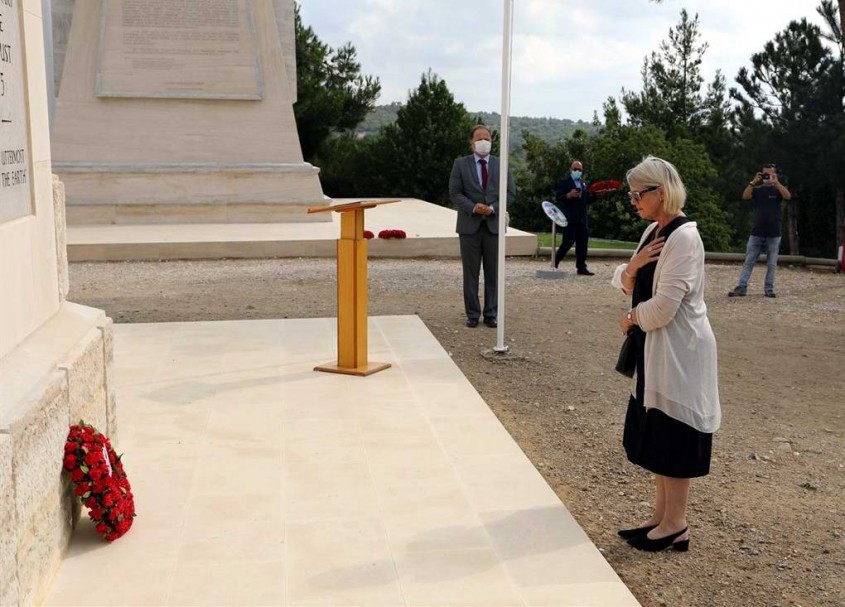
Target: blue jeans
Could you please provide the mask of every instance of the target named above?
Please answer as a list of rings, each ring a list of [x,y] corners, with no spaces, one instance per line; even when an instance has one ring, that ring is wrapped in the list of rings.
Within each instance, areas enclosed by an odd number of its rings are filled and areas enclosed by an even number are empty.
[[[781,237],[763,237],[751,235],[748,240],[745,260],[738,283],[738,286],[746,288],[754,266],[762,252],[765,252],[767,257],[767,268],[764,286],[766,292],[774,292],[774,280]]]

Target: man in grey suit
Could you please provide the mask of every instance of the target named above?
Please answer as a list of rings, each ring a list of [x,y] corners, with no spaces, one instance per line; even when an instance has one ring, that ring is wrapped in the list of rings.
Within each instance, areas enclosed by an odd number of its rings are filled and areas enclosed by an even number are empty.
[[[490,155],[492,144],[492,136],[489,128],[482,125],[473,127],[470,138],[470,144],[473,154],[455,159],[450,176],[449,187],[450,198],[457,210],[457,224],[456,231],[459,235],[463,274],[463,288],[467,327],[476,327],[482,314],[479,298],[479,275],[482,264],[484,272],[484,298],[483,321],[487,327],[497,327],[497,282],[499,187],[499,159]],[[508,204],[512,204],[515,197],[515,187],[511,174],[508,178]]]

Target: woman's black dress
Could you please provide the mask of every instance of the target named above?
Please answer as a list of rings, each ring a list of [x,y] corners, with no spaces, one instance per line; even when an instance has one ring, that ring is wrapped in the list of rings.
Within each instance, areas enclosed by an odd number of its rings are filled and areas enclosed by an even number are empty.
[[[645,347],[646,333],[636,325],[633,330],[637,348],[636,396],[630,396],[626,417],[623,438],[623,444],[629,461],[659,475],[680,478],[690,478],[708,475],[712,448],[712,434],[704,433],[653,408],[647,410],[644,405]],[[652,262],[641,268],[636,276],[632,297],[632,308],[651,298],[656,262]],[[667,238],[678,227],[690,220],[682,215],[670,222],[659,234]],[[658,235],[655,228],[640,248],[649,244]]]

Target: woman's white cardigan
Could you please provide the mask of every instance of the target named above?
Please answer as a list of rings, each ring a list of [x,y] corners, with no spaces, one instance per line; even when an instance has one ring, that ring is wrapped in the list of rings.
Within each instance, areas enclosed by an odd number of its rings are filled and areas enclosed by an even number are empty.
[[[657,262],[653,284],[653,297],[637,306],[638,324],[646,334],[645,349],[644,407],[654,408],[702,432],[713,433],[720,427],[721,414],[718,387],[718,375],[716,341],[708,320],[704,300],[704,247],[694,222],[688,222],[676,229],[667,239]],[[613,287],[622,288],[621,276],[628,264],[622,264],[616,268],[612,281]],[[646,229],[640,241],[640,246],[656,227],[656,222]]]

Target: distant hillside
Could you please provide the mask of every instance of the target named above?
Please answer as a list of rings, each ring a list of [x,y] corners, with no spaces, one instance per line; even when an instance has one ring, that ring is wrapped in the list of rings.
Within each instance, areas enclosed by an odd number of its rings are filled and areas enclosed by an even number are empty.
[[[579,129],[592,133],[596,130],[595,126],[588,122],[565,119],[525,117],[511,116],[511,150],[520,150],[524,142],[522,132],[527,131],[549,142],[555,142],[570,135]],[[377,106],[356,129],[361,136],[376,134],[380,128],[394,122],[401,103],[395,102],[390,104]],[[480,122],[497,128],[500,122],[500,117],[499,113],[477,112],[469,112],[473,115],[477,116]]]

